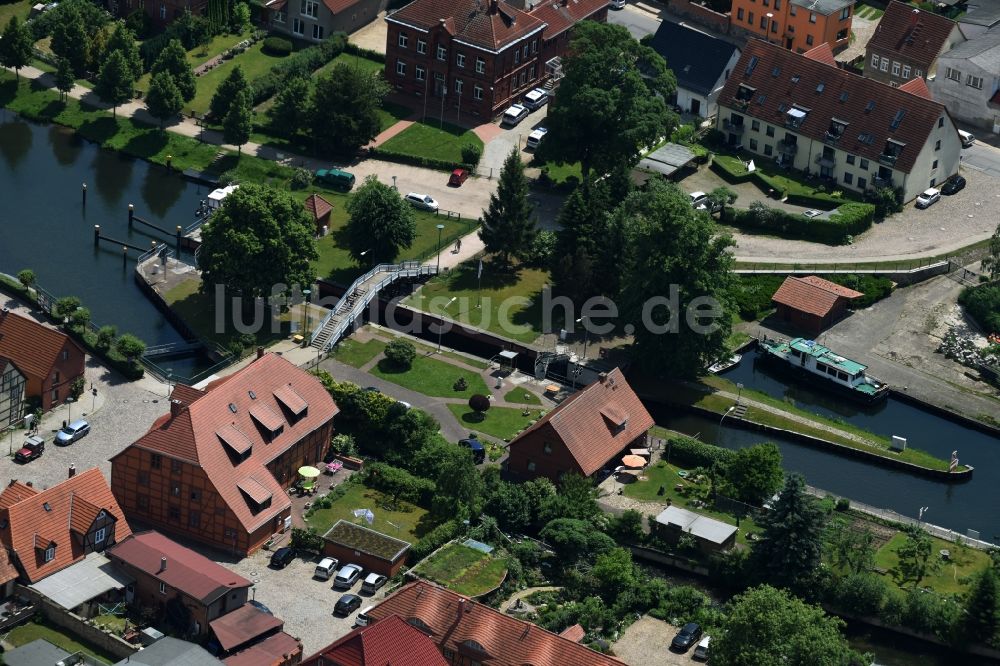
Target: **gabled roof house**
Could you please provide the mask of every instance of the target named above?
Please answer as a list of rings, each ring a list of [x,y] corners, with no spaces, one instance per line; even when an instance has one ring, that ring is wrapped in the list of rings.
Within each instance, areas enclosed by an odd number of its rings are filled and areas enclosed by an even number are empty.
[[[666,60],[667,65],[675,74],[677,81],[677,104],[683,112],[703,117],[712,117],[717,111],[717,97],[737,62],[741,53],[739,48],[727,41],[688,26],[663,20],[649,45]]]
[[[396,615],[391,615],[374,624],[357,628],[301,662],[305,666],[449,666],[449,661],[445,660],[435,644],[428,636]]]
[[[861,192],[878,187],[902,188],[904,201],[911,200],[924,190],[942,183],[958,170],[961,144],[956,127],[945,107],[932,99],[923,80],[911,81],[898,88],[852,74],[836,66],[825,44],[801,56],[763,41],[750,41],[720,95],[717,125],[731,148],[745,150],[753,156],[774,159],[779,165],[816,175],[830,187]]]
[[[940,55],[967,40],[958,23],[942,15],[915,7],[907,3],[891,0],[866,47],[864,76],[896,87],[913,78],[933,78],[937,69],[937,60]]]
[[[507,472],[513,477],[528,479],[543,476],[557,482],[564,474],[575,473],[588,477],[604,467],[617,465],[616,460],[631,448],[644,448],[648,431],[655,422],[617,368],[568,398],[510,442]]]
[[[239,371],[209,384],[202,390],[179,385],[172,393],[170,412],[157,420],[147,433],[112,459],[112,489],[125,511],[160,530],[185,536],[234,553],[250,554],[258,549],[274,534],[283,531],[290,518],[290,501],[285,490],[296,480],[298,467],[317,464],[326,453],[333,431],[332,421],[338,409],[319,379],[277,355],[260,353],[257,359]]]
[[[995,133],[1000,133],[1000,32],[999,25],[956,46],[938,58],[938,75],[928,83],[935,99],[945,105],[955,118],[965,123]]]

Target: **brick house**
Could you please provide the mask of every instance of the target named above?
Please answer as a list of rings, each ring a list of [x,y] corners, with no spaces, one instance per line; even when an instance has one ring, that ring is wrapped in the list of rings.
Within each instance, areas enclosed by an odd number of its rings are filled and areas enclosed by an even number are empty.
[[[47,411],[63,402],[70,396],[72,383],[85,373],[85,352],[75,341],[62,332],[4,308],[0,312],[0,428],[23,418],[26,399],[33,397],[40,399],[42,409]]]
[[[332,421],[339,409],[317,378],[276,355],[258,353],[258,358],[241,370],[207,385],[203,390],[178,384],[171,394],[170,412],[157,420],[145,435],[112,458],[112,489],[126,513],[162,531],[186,537],[236,554],[249,555],[257,550],[276,533],[285,530],[291,506],[286,489],[296,480],[298,467],[317,464],[326,453],[333,431]]]
[[[297,639],[283,631],[284,621],[250,604],[246,605],[212,621],[210,625],[216,641],[221,648],[223,662],[228,666],[289,666],[300,662],[302,655],[302,645]]]
[[[208,633],[209,623],[219,617],[244,605],[252,582],[226,568],[154,531],[148,531],[133,535],[108,550],[107,555],[116,567],[135,580],[131,604],[138,609],[153,609],[170,620],[172,624],[187,635],[201,636]]]
[[[0,493],[0,542],[6,550],[7,562],[0,570],[4,579],[15,570],[18,578],[25,583],[35,583],[83,559],[90,553],[103,551],[132,534],[120,508],[100,470],[96,467],[70,477],[55,486],[40,491],[28,483],[13,481]]]
[[[853,14],[854,0],[759,0],[732,0],[731,13],[731,26],[742,32],[801,54],[821,44],[828,44],[834,53],[844,50],[849,45]]]
[[[385,10],[387,0],[270,0],[261,6],[261,22],[273,32],[284,34],[296,39],[314,42],[320,42],[336,32],[352,33],[376,19],[379,13]]]
[[[392,615],[374,624],[357,628],[303,661],[303,666],[387,666],[448,666],[449,662],[445,660],[435,644],[428,636],[396,615]]]
[[[105,6],[112,15],[124,18],[138,10],[146,13],[156,30],[161,31],[173,21],[181,17],[186,10],[197,16],[203,16],[207,13],[208,0],[106,0]]]
[[[940,184],[958,171],[961,143],[953,120],[943,105],[933,100],[923,79],[914,79],[896,88],[851,73],[838,67],[828,46],[822,45],[801,56],[760,40],[750,40],[718,99],[719,109],[716,126],[731,147],[777,161],[782,166],[817,175],[828,186],[860,193],[879,187],[902,188],[904,201],[910,201],[925,189]]]
[[[844,316],[851,301],[864,295],[859,292],[815,276],[797,277],[789,275],[771,298],[777,310],[776,318],[814,337]]]
[[[604,22],[608,13],[605,0],[547,0],[527,9],[499,0],[417,0],[386,16],[387,30],[385,77],[396,90],[422,103],[424,114],[447,116],[449,112],[464,113],[479,117],[492,118],[531,89],[538,86],[560,69],[558,57],[565,54],[574,24],[585,19]]]
[[[341,564],[356,563],[363,567],[366,572],[381,574],[390,577],[395,576],[405,563],[407,554],[411,544],[360,525],[354,524],[344,520],[338,520],[323,537],[323,555],[336,558]]]
[[[481,663],[497,666],[622,666],[623,662],[590,649],[565,636],[554,634],[530,622],[513,617],[422,579],[403,586],[366,613],[376,626],[392,617],[397,616],[430,638],[438,647],[448,664],[462,666]],[[309,664],[327,664],[323,660]]]
[[[618,466],[617,458],[628,453],[629,448],[645,448],[646,434],[655,422],[617,368],[568,398],[511,441],[506,470],[513,478],[530,479],[542,476],[556,482],[565,474],[574,472],[587,477],[607,466]]]
[[[937,60],[940,55],[967,40],[958,24],[944,16],[917,8],[905,3],[892,0],[889,4],[866,48],[864,64],[864,76],[897,87],[914,78],[934,79],[937,69]]]

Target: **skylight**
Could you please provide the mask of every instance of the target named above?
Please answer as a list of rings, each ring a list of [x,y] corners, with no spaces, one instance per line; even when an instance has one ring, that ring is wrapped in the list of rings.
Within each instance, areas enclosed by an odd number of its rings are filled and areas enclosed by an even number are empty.
[[[772,69],[772,77],[778,77],[780,73],[780,67],[776,66]]]
[[[751,75],[757,64],[759,60],[757,56],[752,56],[748,63],[746,67],[745,74],[747,76]]]
[[[890,125],[890,129],[894,130],[898,128],[905,114],[905,110],[900,108],[897,112],[893,120]]]
[[[796,74],[791,77],[791,81],[794,85],[798,83],[800,79],[800,75]]]
[[[825,87],[825,83],[821,82],[817,85],[816,90],[817,93],[821,93],[824,91]]]
[[[43,508],[46,512],[50,512],[51,511],[51,507],[49,503],[48,502],[44,502],[43,504]]]
[[[258,398],[253,390],[249,390],[248,393],[250,398],[254,400],[255,400]]]
[[[843,91],[840,96],[840,102],[842,103],[847,101],[849,95],[847,91]]]
[[[865,113],[869,113],[873,110],[875,106],[875,102],[874,100],[870,100],[866,106],[864,110]]]
[[[230,411],[234,414],[238,413],[237,412],[237,408],[235,404],[230,402],[228,406]]]
[[[757,100],[757,104],[759,105],[763,105],[766,100],[766,94],[762,94],[758,96]]]

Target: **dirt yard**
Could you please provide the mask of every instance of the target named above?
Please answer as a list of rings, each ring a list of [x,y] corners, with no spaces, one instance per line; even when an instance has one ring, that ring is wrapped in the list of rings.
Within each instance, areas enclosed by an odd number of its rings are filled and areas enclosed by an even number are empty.
[[[700,663],[692,660],[693,648],[683,655],[670,651],[669,644],[680,629],[663,621],[647,616],[643,616],[629,627],[618,641],[612,645],[612,650],[617,657],[630,666],[665,666],[686,665]]]

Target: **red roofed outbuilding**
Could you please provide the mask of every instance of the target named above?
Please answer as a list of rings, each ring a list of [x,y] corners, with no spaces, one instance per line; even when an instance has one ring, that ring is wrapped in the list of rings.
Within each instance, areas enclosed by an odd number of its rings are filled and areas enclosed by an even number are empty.
[[[112,488],[125,512],[162,531],[183,536],[233,553],[247,555],[257,551],[271,536],[285,529],[292,507],[286,489],[296,480],[298,468],[321,461],[329,445],[338,408],[319,379],[275,354],[263,354],[243,369],[209,384],[204,390],[179,386],[172,392],[170,412],[156,421],[145,435],[112,458]]]
[[[620,464],[618,460],[632,448],[645,448],[647,432],[655,423],[620,371],[616,368],[565,400],[510,443],[507,470],[512,476],[527,479],[543,476],[557,482],[564,474],[575,473],[588,477],[603,468]]]
[[[851,301],[865,294],[815,276],[798,277],[789,276],[774,294],[772,301],[777,309],[776,317],[801,331],[815,336],[844,316]]]
[[[449,662],[443,657],[436,644],[427,635],[396,615],[391,615],[369,626],[359,627],[303,661],[303,666],[447,666]]]
[[[318,194],[311,194],[305,201],[303,205],[308,215],[315,225],[317,235],[322,235],[329,230],[330,222],[330,216],[334,205]]]

